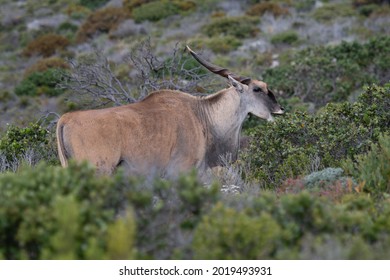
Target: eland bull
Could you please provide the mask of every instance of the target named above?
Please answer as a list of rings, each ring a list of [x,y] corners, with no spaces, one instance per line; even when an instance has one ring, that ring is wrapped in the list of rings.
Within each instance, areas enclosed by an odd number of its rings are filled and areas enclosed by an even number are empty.
[[[233,161],[238,155],[240,133],[243,122],[249,113],[266,120],[273,120],[272,114],[282,114],[283,110],[277,101],[274,95],[264,82],[236,75],[223,68],[214,65],[204,60],[187,46],[188,50],[198,62],[212,72],[227,78],[232,86],[205,97],[198,97],[182,92],[171,90],[160,90],[152,93],[140,102],[112,108],[72,112],[63,115],[59,120],[57,126],[57,139],[59,156],[62,166],[66,167],[70,158],[80,161],[86,160],[95,165],[99,173],[110,174],[119,166],[123,166],[129,174],[145,175],[157,172],[159,176],[168,177],[176,177],[179,173],[195,168],[201,173],[220,164],[221,155],[231,154]]]

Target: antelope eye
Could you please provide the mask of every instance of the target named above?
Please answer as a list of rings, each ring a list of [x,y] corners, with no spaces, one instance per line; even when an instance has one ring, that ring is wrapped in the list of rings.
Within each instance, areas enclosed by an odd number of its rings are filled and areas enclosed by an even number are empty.
[[[262,91],[260,87],[254,87],[253,91],[256,92],[261,92]]]

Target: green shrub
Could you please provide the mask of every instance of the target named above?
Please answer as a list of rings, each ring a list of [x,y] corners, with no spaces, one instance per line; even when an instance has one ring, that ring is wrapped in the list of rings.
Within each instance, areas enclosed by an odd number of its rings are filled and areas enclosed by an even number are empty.
[[[90,9],[94,9],[99,8],[106,4],[110,0],[79,0],[79,4],[86,7]]]
[[[153,2],[147,3],[138,7],[134,8],[132,12],[132,16],[136,22],[140,22],[148,20],[149,21],[157,21],[164,18],[177,14],[179,11],[176,5],[175,5],[171,2],[166,1],[161,2],[160,1],[156,2]]]
[[[273,123],[268,123],[253,129],[250,134],[252,138],[249,150],[242,154],[243,159],[252,169],[245,175],[261,182],[267,187],[274,188],[287,178],[311,173],[312,162],[317,161],[317,168],[322,169],[328,167],[339,167],[343,159],[355,157],[360,154],[367,152],[372,142],[376,142],[381,132],[387,132],[390,126],[390,86],[382,87],[373,86],[369,88],[360,96],[358,101],[352,104],[346,102],[341,104],[330,104],[313,116],[300,112],[289,114],[279,118]]]
[[[297,42],[298,42],[299,38],[298,34],[296,32],[292,31],[285,31],[287,32],[282,32],[275,35],[271,37],[271,43],[276,44],[286,44],[291,45]]]
[[[365,85],[372,83],[376,83],[383,84],[387,82],[390,75],[389,67],[385,67],[390,64],[390,37],[375,38],[364,44],[360,44],[356,42],[349,43],[344,42],[339,45],[331,47],[312,47],[299,51],[293,55],[292,59],[277,67],[266,70],[264,74],[264,80],[274,88],[284,93],[285,95],[298,97],[304,102],[311,102],[320,107],[330,102],[344,101],[353,93],[360,90]]]
[[[88,8],[84,6],[74,3],[69,3],[66,8],[65,11],[68,16],[72,19],[79,20],[85,19],[90,13],[91,15],[91,10]]]
[[[36,123],[31,123],[28,127],[20,128],[12,125],[8,127],[6,132],[0,139],[0,154],[5,157],[5,160],[10,164],[22,160],[28,160],[32,161],[31,164],[34,164],[38,161],[45,160],[51,163],[57,162],[56,157],[56,150],[54,147],[54,142],[51,133]]]
[[[239,212],[234,209],[225,207],[221,204],[217,204],[208,215],[205,215],[196,230],[193,243],[193,248],[195,252],[194,259],[222,259],[226,260],[249,259],[264,259],[269,257],[274,250],[280,238],[281,231],[279,226],[275,221],[268,213],[264,213],[256,217],[249,216],[242,212]]]
[[[130,216],[124,215],[119,220],[115,219],[115,211],[119,210],[121,200],[117,198],[114,180],[110,178],[97,177],[94,169],[86,165],[71,165],[66,169],[56,166],[48,166],[40,163],[35,169],[25,168],[16,174],[12,173],[0,174],[0,252],[7,259],[39,259],[43,258],[70,259],[99,258],[98,252],[103,252],[102,258],[123,257],[125,256],[117,250],[118,246],[112,242],[123,242],[125,234],[128,240],[120,245],[130,249],[126,253],[131,254],[130,245],[134,230]],[[112,231],[115,229],[120,230],[114,239]],[[124,229],[120,223],[129,224],[128,228]],[[96,255],[91,255],[92,251]]]
[[[57,31],[60,34],[69,39],[67,40],[73,41],[79,27],[77,25],[70,22],[65,22],[63,23],[62,23],[58,26]]]
[[[116,7],[106,7],[108,8],[103,8],[96,11],[90,15],[87,19],[81,26],[77,33],[76,38],[77,42],[84,42],[89,39],[100,33],[107,33],[116,28],[124,20],[130,16],[124,9]]]
[[[70,32],[74,33],[78,30],[78,26],[70,22],[64,22],[59,25],[58,30],[60,32]]]
[[[136,6],[132,8],[132,16],[136,22],[149,21],[158,21],[160,20],[176,14],[194,9],[196,6],[195,2],[191,1],[151,1],[153,2],[144,3],[140,5],[136,5]]]
[[[257,18],[249,17],[223,17],[221,18],[215,18],[208,24],[206,24],[203,28],[204,33],[208,36],[211,37],[224,35],[225,36],[232,36],[238,39],[250,38],[255,36],[260,30],[256,26],[259,20]]]
[[[27,56],[37,55],[41,55],[44,57],[49,57],[53,55],[58,51],[64,50],[70,43],[67,38],[63,37],[63,36],[52,33],[43,35],[30,42],[23,51],[23,54]]]
[[[192,173],[185,176],[181,176],[178,180],[170,181],[157,179],[152,182],[134,184],[127,195],[128,200],[133,206],[135,210],[137,221],[137,239],[136,244],[139,258],[150,258],[161,259],[174,258],[185,259],[193,257],[190,248],[194,229],[200,221],[201,217],[212,207],[218,197],[218,185],[214,184],[209,187],[205,187],[197,178],[196,173]]]
[[[217,185],[205,187],[199,182],[194,173],[183,176],[174,181],[155,179],[146,180],[124,176],[120,170],[115,176],[109,177],[96,176],[95,169],[89,165],[70,162],[69,168],[41,164],[33,168],[23,168],[16,173],[0,173],[0,255],[7,259],[107,259],[150,258],[162,259],[173,258],[189,258],[193,255],[190,250],[193,230],[199,222],[201,217],[215,202],[218,192]]]
[[[315,0],[299,0],[297,1],[293,1],[293,4],[295,8],[299,11],[309,11],[315,6],[316,2]]]
[[[57,96],[63,93],[64,91],[63,89],[57,88],[57,84],[61,81],[61,73],[59,69],[53,68],[49,68],[48,70],[41,72],[34,72],[26,77],[20,84],[15,87],[15,94],[19,96],[33,96],[42,95],[53,96]]]
[[[364,5],[358,9],[359,13],[362,15],[367,17],[381,9],[381,7],[377,5],[373,4],[368,4],[370,5]]]
[[[390,137],[388,134],[379,136],[378,143],[372,144],[368,153],[360,155],[356,157],[356,162],[354,162],[350,159],[345,162],[343,166],[354,178],[364,183],[364,190],[372,194],[377,197],[381,196],[385,193],[390,194]]]
[[[214,52],[217,53],[225,54],[230,52],[231,51],[235,50],[242,45],[242,41],[232,36],[228,35],[229,36],[223,36],[213,37],[205,40],[204,44],[210,49]]]
[[[338,17],[349,17],[356,16],[356,12],[353,8],[349,3],[328,3],[314,10],[312,14],[313,18],[317,20],[318,21],[325,22],[329,22],[334,19]]]
[[[6,259],[206,259],[388,259],[390,250],[390,199],[377,199],[365,193],[344,193],[338,201],[303,190],[292,195],[272,192],[247,193],[219,196],[217,184],[207,188],[199,182],[194,173],[183,176],[176,180],[128,178],[120,171],[112,177],[96,176],[94,168],[89,165],[70,162],[69,168],[41,164],[33,168],[24,167],[16,173],[0,173],[0,255]],[[310,180],[314,184],[322,188],[319,180]]]
[[[279,197],[273,194],[264,192],[256,198],[252,195],[239,195],[226,200],[225,204],[219,203],[207,214],[203,216],[195,231],[193,242],[194,257],[204,259],[260,259],[344,259],[385,259],[389,257],[389,241],[390,220],[387,216],[390,209],[389,201],[376,202],[373,198],[363,194],[346,195],[343,203],[337,203],[320,197],[312,196],[306,191],[296,194],[285,194]]]

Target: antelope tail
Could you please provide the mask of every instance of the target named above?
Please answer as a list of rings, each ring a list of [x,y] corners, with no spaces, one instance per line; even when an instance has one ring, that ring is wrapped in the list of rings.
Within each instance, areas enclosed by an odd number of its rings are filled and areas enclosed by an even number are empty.
[[[63,167],[67,167],[68,165],[68,160],[66,156],[66,152],[64,144],[63,137],[64,124],[60,120],[57,126],[56,134],[57,138],[58,153],[61,164]]]

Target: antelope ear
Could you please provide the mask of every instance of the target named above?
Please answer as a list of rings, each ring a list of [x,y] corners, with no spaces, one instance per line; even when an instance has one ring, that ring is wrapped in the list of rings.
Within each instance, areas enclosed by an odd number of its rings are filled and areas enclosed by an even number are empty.
[[[235,87],[235,88],[239,93],[243,93],[244,91],[244,85],[238,81],[233,78],[232,76],[228,75],[229,83],[230,81],[231,85]]]

